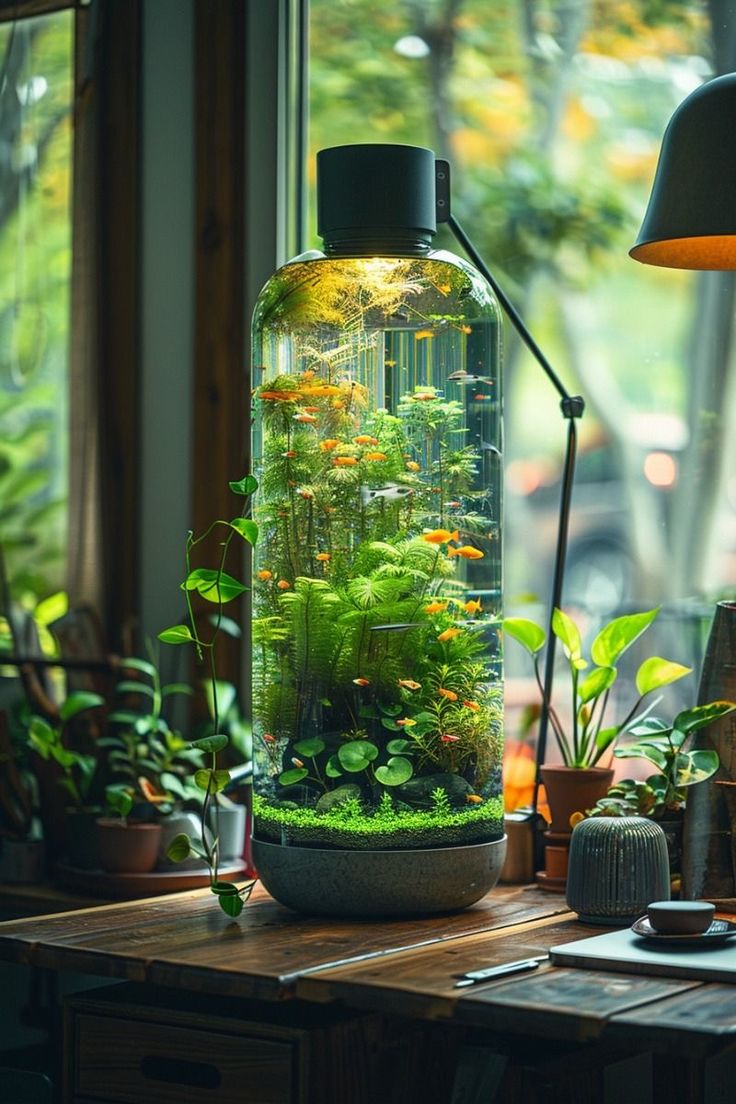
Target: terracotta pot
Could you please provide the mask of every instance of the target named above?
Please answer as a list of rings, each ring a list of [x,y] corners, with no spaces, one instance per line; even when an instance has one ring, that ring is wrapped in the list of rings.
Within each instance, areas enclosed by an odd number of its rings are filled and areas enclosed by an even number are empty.
[[[112,873],[147,873],[152,871],[156,865],[159,851],[162,828],[160,823],[127,823],[121,819],[101,818],[96,821],[99,860],[103,870]]]
[[[571,834],[570,818],[574,812],[583,812],[594,805],[598,799],[604,797],[612,782],[614,773],[612,769],[596,767],[579,769],[555,765],[542,767],[540,772],[544,783],[552,819],[549,831],[556,833]]]

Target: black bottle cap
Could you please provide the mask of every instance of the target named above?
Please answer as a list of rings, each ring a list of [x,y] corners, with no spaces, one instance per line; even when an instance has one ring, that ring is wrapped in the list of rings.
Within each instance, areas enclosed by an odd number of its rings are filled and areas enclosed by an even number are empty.
[[[436,230],[435,158],[431,150],[420,147],[389,144],[359,144],[334,147],[322,150],[317,155],[317,188],[318,232],[324,241],[326,252],[354,249],[365,251],[403,245],[410,249],[413,242],[417,252],[427,251]]]

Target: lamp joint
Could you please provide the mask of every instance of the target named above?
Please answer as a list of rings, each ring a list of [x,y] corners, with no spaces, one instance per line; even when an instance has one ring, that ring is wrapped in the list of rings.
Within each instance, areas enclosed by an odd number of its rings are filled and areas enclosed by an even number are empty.
[[[585,409],[585,402],[582,396],[565,396],[561,401],[560,406],[563,417],[570,419],[581,418]]]

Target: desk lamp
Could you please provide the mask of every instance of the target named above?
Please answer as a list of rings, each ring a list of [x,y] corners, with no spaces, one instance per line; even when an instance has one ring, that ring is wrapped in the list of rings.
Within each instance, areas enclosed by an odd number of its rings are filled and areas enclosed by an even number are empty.
[[[643,263],[678,269],[722,271],[736,270],[736,143],[733,136],[736,117],[736,72],[707,81],[688,96],[675,111],[665,132],[650,200],[639,235],[629,255]],[[723,900],[726,911],[733,911],[736,883],[730,839],[736,827],[736,781],[733,776],[734,736],[732,724],[719,720],[697,735],[696,745],[717,750],[722,765],[715,783],[692,788],[686,807],[682,862],[682,896],[687,899],[702,897]],[[709,638],[699,688],[699,702],[715,697],[730,699],[736,696],[736,603],[719,601]]]

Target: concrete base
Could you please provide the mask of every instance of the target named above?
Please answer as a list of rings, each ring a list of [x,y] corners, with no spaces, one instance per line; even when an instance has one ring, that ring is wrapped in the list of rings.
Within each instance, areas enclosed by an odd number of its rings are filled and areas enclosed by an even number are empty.
[[[357,917],[395,917],[459,911],[481,899],[497,883],[505,858],[507,841],[505,836],[497,841],[440,849],[395,851],[327,850],[278,845],[253,839],[253,861],[263,885],[276,900],[297,912],[315,915]]]

